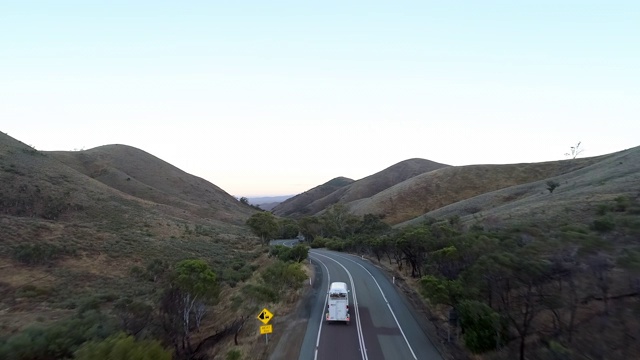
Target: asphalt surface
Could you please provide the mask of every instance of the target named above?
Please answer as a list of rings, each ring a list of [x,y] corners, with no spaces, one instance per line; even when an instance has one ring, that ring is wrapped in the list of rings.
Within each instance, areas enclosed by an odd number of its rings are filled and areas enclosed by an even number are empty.
[[[324,250],[315,249],[310,251],[310,259],[314,264],[317,272],[313,290],[316,294],[312,299],[311,309],[306,332],[299,355],[300,360],[321,360],[328,359],[335,360],[346,359],[378,360],[443,359],[414,317],[409,305],[382,271],[367,261],[355,256]],[[349,298],[350,302],[351,323],[347,325],[336,323],[329,324],[323,320],[326,307],[326,294],[330,283],[335,281],[347,282],[350,290]]]

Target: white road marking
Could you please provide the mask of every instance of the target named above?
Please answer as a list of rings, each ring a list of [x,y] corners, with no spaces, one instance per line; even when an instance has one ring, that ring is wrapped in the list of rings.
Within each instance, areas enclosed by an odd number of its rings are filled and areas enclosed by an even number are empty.
[[[377,286],[392,315],[405,341],[413,357],[413,358],[417,360],[417,358],[403,330],[399,323],[397,318],[390,305],[386,297],[379,284],[375,278],[368,269],[367,269],[361,264],[353,260],[346,257],[340,255],[334,254],[336,256],[352,262],[363,268],[366,272],[370,275]]]
[[[363,360],[368,360],[361,323],[357,301],[357,298],[355,286],[351,273],[347,270],[345,266],[338,261],[327,256],[317,253],[313,254],[316,255],[321,256],[333,261],[343,268],[347,274],[350,280],[351,286],[356,318],[356,323],[361,353]],[[326,300],[325,303],[326,306]],[[318,338],[319,339],[319,333]]]
[[[322,327],[322,326],[324,322],[325,313],[327,305],[327,298],[325,295],[325,301],[322,312],[318,332],[315,350],[314,356],[314,360],[317,360],[319,344]],[[329,271],[325,264],[317,258],[313,258],[317,261],[326,269],[327,273],[328,280],[329,287],[330,285],[330,276]],[[327,291],[329,290],[328,288]]]

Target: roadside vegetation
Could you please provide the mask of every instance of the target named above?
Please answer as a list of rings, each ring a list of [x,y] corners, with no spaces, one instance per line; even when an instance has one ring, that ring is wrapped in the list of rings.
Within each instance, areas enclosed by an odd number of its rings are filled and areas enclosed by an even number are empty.
[[[88,235],[97,233],[96,228],[79,226],[66,237],[53,236],[44,242],[37,233],[56,233],[60,223],[41,223],[34,219],[11,222],[0,250],[13,265],[3,268],[4,273],[27,278],[11,280],[16,284],[0,283],[3,295],[1,302],[5,309],[12,309],[13,317],[4,316],[0,336],[0,358],[12,360],[41,359],[108,359],[116,353],[124,359],[178,359],[207,358],[224,350],[237,359],[260,358],[266,354],[260,342],[255,343],[255,328],[245,326],[247,320],[265,306],[280,314],[297,300],[307,275],[301,263],[308,257],[308,246],[262,248],[258,240],[249,236],[227,240],[212,227],[187,222],[164,225],[173,231],[166,239],[154,236],[156,227],[130,224],[129,229],[140,229],[98,244],[83,241]],[[11,322],[39,309],[47,309],[34,321],[23,320],[21,326]],[[30,233],[34,234],[32,241],[24,241]]]
[[[334,206],[318,217],[301,219],[298,223],[310,246],[369,255],[373,261],[390,267],[403,283],[413,287],[428,304],[440,337],[459,357],[463,355],[491,359],[634,359],[640,354],[640,278],[640,204],[637,199],[621,196],[612,200],[594,204],[585,218],[549,217],[548,221],[533,223],[496,223],[495,219],[476,218],[473,222],[464,224],[456,216],[446,219],[428,219],[421,224],[393,230],[378,217],[369,214],[359,218],[349,214],[341,205]]]
[[[269,252],[243,223],[256,210],[242,204],[210,184],[147,157],[146,153],[116,146],[76,154],[80,162],[65,160],[65,154],[41,152],[0,134],[0,252],[0,359],[16,360],[83,359],[205,359],[210,358],[265,359],[268,349],[259,341],[254,316],[265,306],[280,315],[280,308],[295,302],[306,275],[300,263],[287,258],[306,256],[299,253],[270,257]],[[113,160],[108,164],[100,161],[108,158]],[[136,170],[136,176],[126,172]]]

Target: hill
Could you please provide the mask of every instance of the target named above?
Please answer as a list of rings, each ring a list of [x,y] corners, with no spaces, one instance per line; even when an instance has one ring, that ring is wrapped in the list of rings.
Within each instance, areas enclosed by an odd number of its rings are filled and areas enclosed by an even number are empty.
[[[493,226],[509,222],[522,222],[569,223],[577,220],[588,223],[594,219],[593,208],[602,203],[622,197],[640,201],[640,146],[630,149],[607,155],[597,157],[562,161],[548,164],[557,166],[557,175],[530,182],[480,194],[460,201],[432,209],[423,215],[400,224],[402,226],[422,222],[426,218],[436,218],[440,219],[458,216],[464,223],[486,222]],[[547,181],[555,182],[559,185],[552,193],[548,189]]]
[[[270,211],[279,204],[284,201],[296,195],[285,195],[283,196],[257,197],[252,197],[248,199],[249,204],[259,206],[262,210]]]
[[[243,205],[233,197],[215,185],[201,178],[191,175],[160,159],[139,149],[124,145],[107,145],[83,151],[69,152],[48,152],[52,157],[85,175],[122,192],[140,199],[181,209],[201,217],[217,219],[226,222],[242,225],[244,221],[253,211],[248,207]]]
[[[308,215],[314,215],[314,213],[308,206],[315,201],[324,197],[354,182],[354,180],[343,177],[337,177],[325,183],[284,201],[273,208],[272,212],[279,216],[298,217]]]
[[[385,222],[394,225],[414,218],[423,214],[457,202],[500,189],[550,178],[586,167],[600,161],[602,157],[549,162],[497,165],[476,165],[449,167],[418,175],[376,194],[369,198],[348,204],[351,210],[355,215],[363,215],[369,213],[383,216]],[[477,209],[469,208],[468,212],[477,212]]]
[[[156,280],[171,266],[181,260],[197,258],[205,260],[215,272],[225,291],[251,276],[255,268],[252,264],[262,253],[257,240],[244,225],[245,220],[255,211],[239,202],[215,185],[184,172],[144,151],[123,145],[112,145],[74,153],[38,151],[0,132],[0,224],[2,240],[0,244],[0,309],[0,338],[34,324],[43,325],[73,316],[83,309],[112,309],[117,301],[134,301],[145,303],[155,300],[162,291]],[[237,312],[228,310],[216,318],[216,326],[224,324],[235,316]]]
[[[310,215],[318,213],[334,204],[341,203],[349,203],[361,199],[370,197],[388,188],[420,174],[426,173],[450,166],[428,160],[415,158],[400,162],[374,174],[337,189],[334,191],[311,201],[295,203],[299,208],[289,207],[287,212],[282,211],[282,207],[273,208],[276,215],[293,216]]]

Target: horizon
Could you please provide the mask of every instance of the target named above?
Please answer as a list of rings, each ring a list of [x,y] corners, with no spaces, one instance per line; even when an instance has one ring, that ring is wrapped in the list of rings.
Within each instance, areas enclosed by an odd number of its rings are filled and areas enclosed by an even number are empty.
[[[407,159],[420,158],[451,165],[502,164],[564,160],[571,147],[581,141],[582,157],[598,156],[636,147],[640,124],[640,47],[632,46],[640,36],[640,3],[631,1],[604,3],[594,1],[472,2],[449,4],[414,2],[399,4],[326,2],[321,4],[242,2],[220,4],[202,2],[183,4],[119,1],[97,4],[73,1],[49,2],[1,4],[3,19],[0,30],[13,36],[0,39],[3,55],[0,59],[0,118],[8,135],[44,151],[70,151],[117,143],[137,147],[193,175],[203,178],[236,197],[266,197],[299,194],[341,175],[356,181]]]

